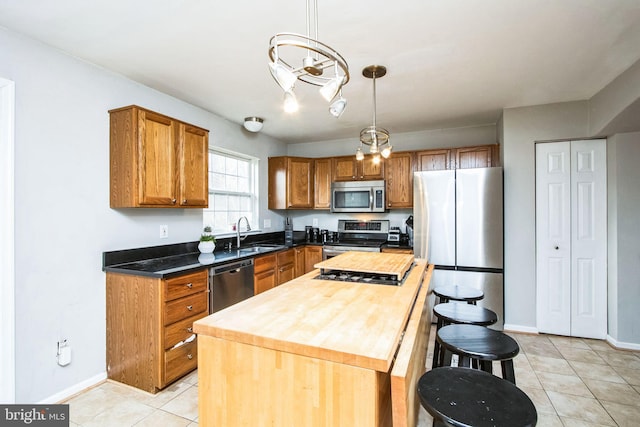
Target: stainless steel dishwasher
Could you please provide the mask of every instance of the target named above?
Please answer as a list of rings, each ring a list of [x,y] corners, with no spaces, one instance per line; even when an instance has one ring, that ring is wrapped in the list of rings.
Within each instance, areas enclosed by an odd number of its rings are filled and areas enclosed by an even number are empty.
[[[210,313],[216,312],[250,297],[254,296],[254,264],[253,259],[246,259],[248,260],[236,261],[213,267],[209,270],[210,302]]]

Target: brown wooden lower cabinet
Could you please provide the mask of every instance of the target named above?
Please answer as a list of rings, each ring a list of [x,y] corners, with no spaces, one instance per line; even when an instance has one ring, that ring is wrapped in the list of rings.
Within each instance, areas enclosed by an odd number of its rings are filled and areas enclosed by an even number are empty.
[[[277,265],[276,286],[294,279],[295,277],[295,253],[294,249],[288,249],[290,250],[282,251],[277,253]]]
[[[254,294],[256,295],[272,288],[276,286],[276,273],[277,261],[276,254],[269,254],[260,256],[254,258]]]
[[[107,272],[106,276],[107,372],[108,378],[154,393],[193,370],[197,367],[197,339],[193,332],[193,322],[208,315],[208,270],[196,272],[165,279]]]
[[[315,269],[314,265],[322,261],[322,246],[305,246],[305,274]]]

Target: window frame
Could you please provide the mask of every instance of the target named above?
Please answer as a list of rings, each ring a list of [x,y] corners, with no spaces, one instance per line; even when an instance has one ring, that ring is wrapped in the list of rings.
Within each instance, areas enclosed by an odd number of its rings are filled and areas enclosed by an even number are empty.
[[[216,147],[209,147],[207,155],[218,155],[227,158],[233,158],[242,161],[247,161],[249,168],[249,191],[245,192],[229,190],[214,189],[211,184],[212,162],[209,162],[207,174],[207,183],[208,189],[209,207],[204,209],[202,218],[203,226],[212,226],[212,233],[217,237],[223,237],[234,236],[236,232],[232,225],[236,223],[239,217],[235,219],[235,222],[216,227],[211,219],[215,217],[215,210],[211,208],[212,204],[211,200],[216,194],[225,196],[236,195],[243,197],[250,196],[250,210],[249,221],[252,232],[259,232],[259,187],[258,183],[259,165],[259,158],[241,153]],[[229,210],[227,209],[227,218]]]

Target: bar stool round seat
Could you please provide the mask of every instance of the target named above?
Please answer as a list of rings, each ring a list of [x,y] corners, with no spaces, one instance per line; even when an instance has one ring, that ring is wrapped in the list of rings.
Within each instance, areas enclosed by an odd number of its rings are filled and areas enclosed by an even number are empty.
[[[496,313],[488,309],[474,305],[459,303],[445,303],[436,305],[433,309],[434,314],[438,318],[437,323],[437,330],[439,330],[444,326],[451,324],[467,324],[483,326],[488,326],[497,322],[498,318]],[[434,351],[432,363],[432,368],[444,365],[441,359],[440,345],[437,338],[434,343]]]
[[[513,363],[513,359],[519,352],[519,346],[513,338],[502,332],[476,325],[454,324],[443,327],[437,331],[436,338],[441,346],[441,352],[450,352],[459,356],[458,366],[469,367],[471,359],[479,361],[480,370],[493,374],[492,361],[501,361],[502,378],[516,384]]]
[[[484,293],[480,290],[474,288],[457,285],[444,285],[436,287],[433,291],[434,294],[439,297],[439,303],[447,303],[451,301],[460,301],[475,305],[477,301],[484,298]]]
[[[483,326],[488,326],[497,322],[498,318],[496,313],[488,309],[482,307],[466,304],[450,302],[436,305],[433,310],[435,315],[438,317],[438,322],[442,321],[441,327],[450,324],[467,324]]]
[[[525,427],[537,425],[537,412],[531,399],[521,390],[513,384],[500,378],[485,372],[473,369],[454,367],[441,367],[429,371],[422,375],[418,382],[417,389],[421,404],[434,419],[434,426],[478,427],[493,426]]]

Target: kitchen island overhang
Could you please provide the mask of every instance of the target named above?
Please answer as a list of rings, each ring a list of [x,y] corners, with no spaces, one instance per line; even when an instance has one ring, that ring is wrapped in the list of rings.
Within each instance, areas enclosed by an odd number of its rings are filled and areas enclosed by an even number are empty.
[[[423,371],[430,320],[425,302],[432,269],[422,260],[417,259],[402,286],[390,286],[316,280],[317,270],[200,320],[194,324],[194,331],[199,334],[199,387],[200,423],[213,426],[268,425],[329,425],[376,426],[391,425],[391,383],[395,357],[409,367],[412,377]],[[405,424],[394,421],[394,425],[414,425],[415,421],[407,420]],[[408,403],[413,413],[415,404]],[[361,262],[368,262],[365,253]]]

